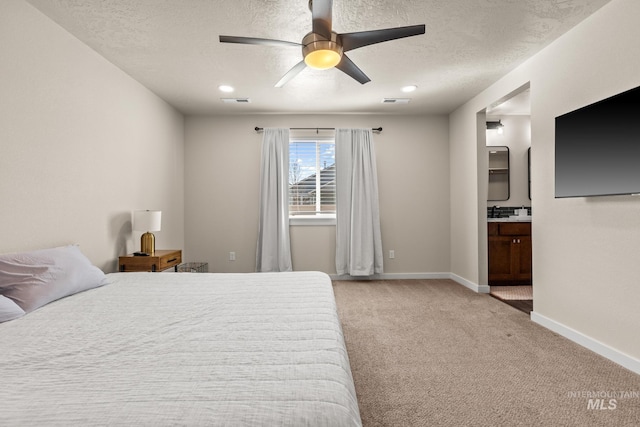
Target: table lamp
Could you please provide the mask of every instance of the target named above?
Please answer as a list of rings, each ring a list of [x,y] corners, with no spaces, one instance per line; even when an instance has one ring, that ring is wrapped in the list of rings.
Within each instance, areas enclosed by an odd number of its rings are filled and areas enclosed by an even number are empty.
[[[133,229],[137,231],[144,231],[141,237],[141,251],[150,255],[154,255],[155,251],[155,237],[150,231],[161,231],[161,211],[143,210],[141,211],[135,211],[134,214]]]

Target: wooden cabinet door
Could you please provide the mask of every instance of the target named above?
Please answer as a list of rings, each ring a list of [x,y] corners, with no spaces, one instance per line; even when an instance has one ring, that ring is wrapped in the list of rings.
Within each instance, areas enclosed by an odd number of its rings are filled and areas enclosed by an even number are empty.
[[[488,237],[489,247],[488,255],[489,263],[488,279],[490,285],[516,285],[531,284],[532,257],[531,242],[531,236],[509,236],[493,235]]]
[[[517,259],[514,260],[514,281],[523,284],[531,284],[532,280],[532,251],[531,236],[518,236],[516,240],[517,250]]]
[[[489,265],[489,284],[511,280],[513,273],[512,261],[514,248],[512,243],[513,237],[511,236],[489,236],[489,243],[488,257]]]

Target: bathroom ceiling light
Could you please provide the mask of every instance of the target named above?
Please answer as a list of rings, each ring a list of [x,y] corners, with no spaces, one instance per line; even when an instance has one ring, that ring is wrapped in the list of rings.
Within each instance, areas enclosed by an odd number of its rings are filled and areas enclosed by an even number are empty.
[[[499,121],[487,121],[486,124],[486,129],[489,130],[497,130],[500,135],[501,133],[502,135],[504,126],[501,122],[501,120],[497,120]]]
[[[415,91],[417,88],[417,86],[415,85],[408,85],[410,86],[405,86],[401,88],[402,92],[408,93],[411,92]]]
[[[230,93],[234,91],[234,89],[232,86],[228,85],[221,85],[217,88],[221,91],[226,93]]]

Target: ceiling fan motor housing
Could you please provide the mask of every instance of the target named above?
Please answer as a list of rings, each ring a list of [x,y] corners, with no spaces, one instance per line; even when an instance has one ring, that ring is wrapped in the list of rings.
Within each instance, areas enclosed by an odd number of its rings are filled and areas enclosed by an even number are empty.
[[[329,40],[325,37],[310,31],[302,40],[302,53],[306,64],[312,68],[321,69],[325,69],[332,68],[340,62],[343,54],[343,48],[339,40],[339,35],[333,31],[331,34],[331,39]]]

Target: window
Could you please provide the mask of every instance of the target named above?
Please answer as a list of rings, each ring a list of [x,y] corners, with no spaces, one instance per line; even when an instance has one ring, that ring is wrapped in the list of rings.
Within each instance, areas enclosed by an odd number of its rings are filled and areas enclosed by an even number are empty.
[[[313,139],[291,138],[289,148],[289,216],[293,219],[316,219],[325,218],[335,219],[336,205],[335,178],[335,142],[333,138],[319,138]]]

